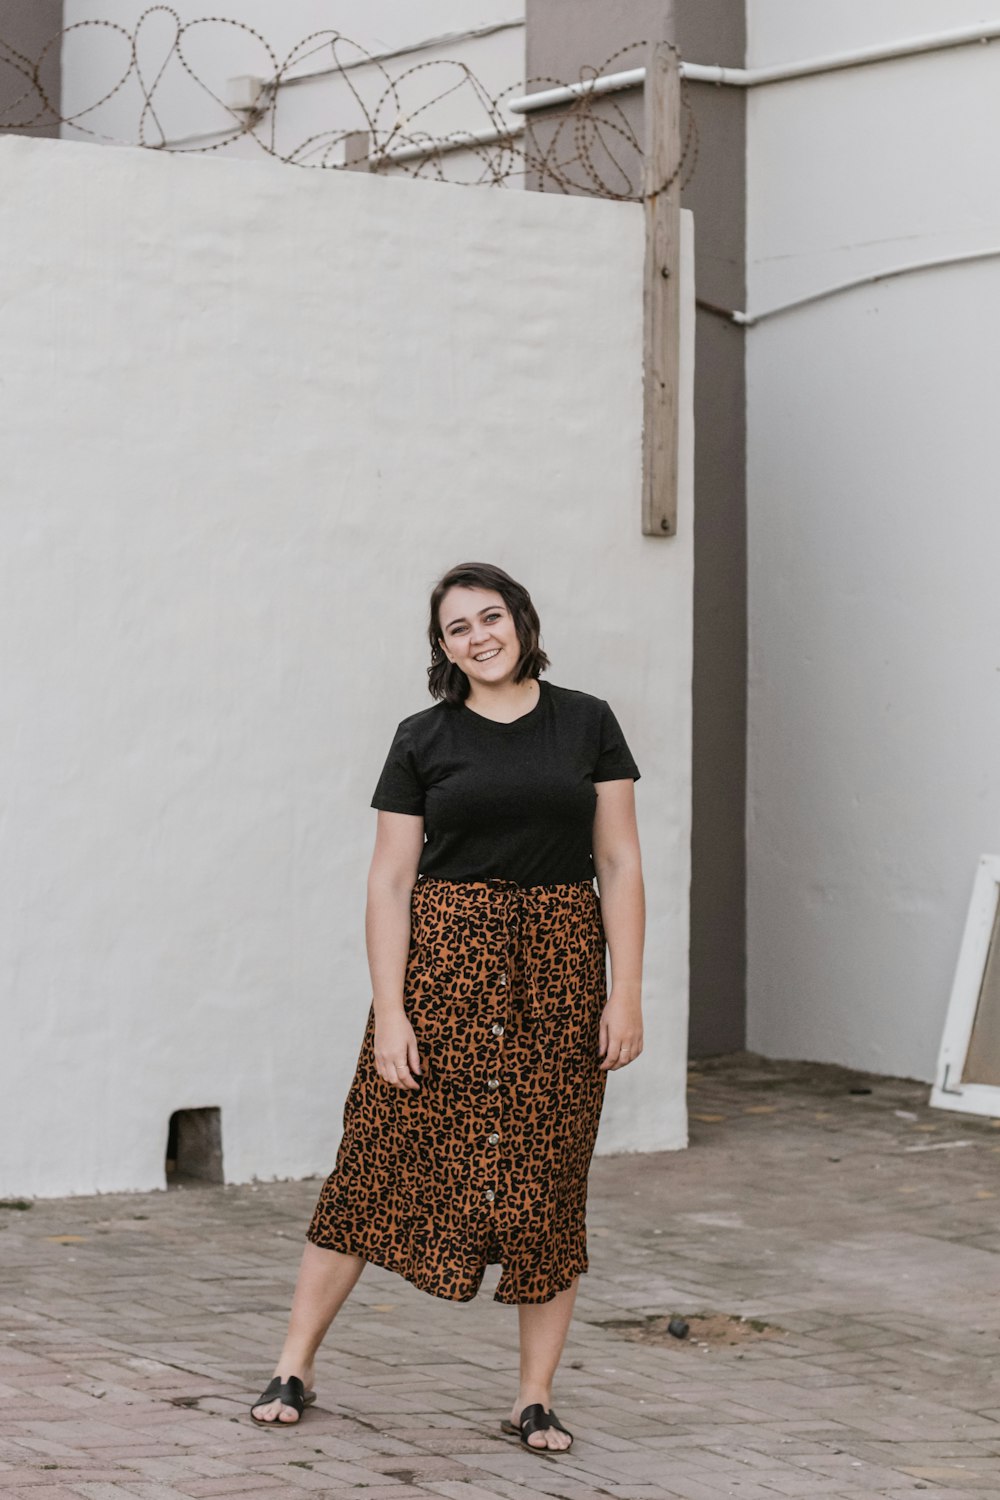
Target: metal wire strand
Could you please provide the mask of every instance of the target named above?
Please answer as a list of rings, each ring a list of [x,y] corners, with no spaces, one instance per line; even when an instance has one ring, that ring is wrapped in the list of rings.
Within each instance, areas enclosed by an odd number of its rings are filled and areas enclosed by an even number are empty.
[[[0,133],[31,133],[60,126],[65,136],[187,154],[218,153],[245,141],[266,156],[305,170],[358,170],[358,161],[348,158],[347,141],[368,136],[367,170],[469,185],[529,185],[538,190],[641,202],[644,190],[644,141],[618,96],[585,91],[567,104],[545,109],[522,123],[506,111],[506,100],[539,88],[558,87],[567,81],[543,76],[520,81],[493,95],[462,58],[427,58],[390,74],[384,62],[333,28],[303,36],[281,60],[261,32],[243,21],[215,14],[186,21],[168,4],[153,4],[143,10],[131,28],[111,19],[87,19],[62,28],[33,59],[0,37],[0,66],[16,76],[14,98],[0,113]],[[88,60],[94,95],[61,114],[44,81],[60,48],[68,50],[85,34],[104,42]],[[237,108],[227,99],[227,79],[236,69],[217,37],[224,30],[259,49],[261,89],[248,108]],[[315,89],[324,87],[332,117],[320,129],[296,139],[288,86],[302,81],[302,63],[319,58],[324,66],[306,80]],[[186,120],[171,119],[170,91],[179,73],[217,108],[216,127],[193,136]],[[695,171],[698,144],[695,118],[682,80],[684,135],[676,176],[684,187]],[[121,111],[122,96],[135,97],[134,130],[111,132],[104,114],[113,100]],[[579,83],[610,73],[624,56],[648,49],[638,40],[619,49],[598,66],[582,68]],[[433,125],[438,106],[461,98],[463,129],[437,132]],[[198,53],[223,59],[213,77],[198,60]]]

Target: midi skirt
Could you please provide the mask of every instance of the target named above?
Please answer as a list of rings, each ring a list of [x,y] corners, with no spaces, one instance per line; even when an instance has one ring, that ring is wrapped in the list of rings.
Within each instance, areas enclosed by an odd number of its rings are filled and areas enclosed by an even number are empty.
[[[488,1263],[503,1267],[493,1299],[508,1304],[548,1302],[588,1268],[585,1216],[588,1174],[607,1082],[598,1053],[600,1015],[606,999],[606,942],[598,893],[590,881],[524,886],[505,880],[459,881],[419,876],[411,896],[411,938],[404,978],[404,1006],[418,1042],[423,1077],[418,1091],[389,1085],[377,1075],[374,1057],[374,1012],[370,1009],[355,1075],[345,1103],[343,1134],[333,1171],[323,1185],[306,1237],[317,1246],[352,1254],[397,1273],[425,1292],[459,1302],[475,1298]]]

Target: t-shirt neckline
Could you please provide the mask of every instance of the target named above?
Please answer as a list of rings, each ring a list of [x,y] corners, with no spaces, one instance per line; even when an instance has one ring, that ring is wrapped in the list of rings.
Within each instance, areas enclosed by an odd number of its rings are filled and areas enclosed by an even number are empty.
[[[549,685],[540,678],[538,680],[539,692],[538,698],[534,706],[524,714],[511,721],[496,721],[470,709],[464,701],[460,705],[465,721],[474,721],[485,726],[488,731],[507,733],[520,730],[528,727],[539,718],[544,699],[547,695]]]

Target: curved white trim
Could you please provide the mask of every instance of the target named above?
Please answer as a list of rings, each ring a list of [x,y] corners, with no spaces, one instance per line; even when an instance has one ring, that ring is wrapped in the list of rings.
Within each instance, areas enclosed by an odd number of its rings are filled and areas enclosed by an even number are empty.
[[[951,265],[993,258],[1000,256],[1000,247],[990,247],[985,249],[958,253],[921,262],[916,262],[869,273],[816,291],[786,303],[755,313],[732,310],[729,314],[732,321],[748,328],[770,317],[818,301],[861,286],[912,273]]]

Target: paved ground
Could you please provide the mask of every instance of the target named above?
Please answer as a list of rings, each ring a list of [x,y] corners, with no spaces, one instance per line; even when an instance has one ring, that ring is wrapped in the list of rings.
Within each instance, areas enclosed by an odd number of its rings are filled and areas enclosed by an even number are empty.
[[[365,1500],[555,1496],[571,1500],[724,1500],[1000,1496],[1000,1124],[927,1109],[927,1086],[742,1056],[701,1065],[690,1081],[691,1147],[684,1153],[598,1159],[592,1172],[591,1259],[559,1387],[558,1411],[578,1435],[570,1457],[536,1458],[496,1431],[512,1393],[517,1313],[490,1301],[495,1269],[477,1301],[460,1307],[423,1295],[387,1273],[368,1269],[332,1334],[318,1370],[319,1404],[295,1431],[259,1431],[245,1412],[269,1372],[317,1182],[66,1200],[0,1210],[0,1495],[31,1500],[337,1496],[352,1490]],[[693,1331],[684,1342],[661,1332],[665,1315],[686,1315]]]

